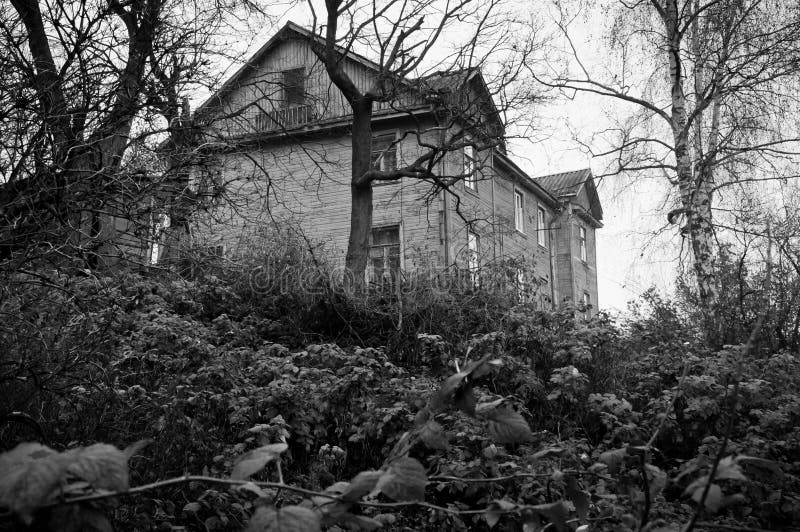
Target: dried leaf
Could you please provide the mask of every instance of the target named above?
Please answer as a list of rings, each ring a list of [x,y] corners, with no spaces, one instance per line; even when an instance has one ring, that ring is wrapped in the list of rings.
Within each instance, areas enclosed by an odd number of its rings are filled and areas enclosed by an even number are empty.
[[[382,492],[388,497],[399,502],[424,500],[424,495],[427,479],[425,468],[415,458],[403,457],[393,462],[378,480],[373,492]]]
[[[312,510],[299,506],[289,506],[278,509],[271,507],[260,507],[252,516],[244,532],[317,532],[321,531],[321,526],[318,514]]]
[[[279,458],[281,453],[285,452],[288,448],[288,445],[284,443],[277,443],[264,446],[251,450],[240,457],[234,467],[231,475],[231,479],[238,480],[245,480],[265,467],[270,462]]]

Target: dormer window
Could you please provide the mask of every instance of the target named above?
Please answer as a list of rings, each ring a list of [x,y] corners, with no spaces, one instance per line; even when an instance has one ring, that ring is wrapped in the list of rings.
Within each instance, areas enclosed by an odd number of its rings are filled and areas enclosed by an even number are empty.
[[[305,68],[299,68],[286,70],[282,72],[283,103],[286,107],[303,106],[306,102],[306,82],[306,77]]]

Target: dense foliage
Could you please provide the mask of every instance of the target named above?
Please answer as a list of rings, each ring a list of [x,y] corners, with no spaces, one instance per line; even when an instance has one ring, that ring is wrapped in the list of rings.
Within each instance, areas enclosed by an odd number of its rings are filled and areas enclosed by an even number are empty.
[[[334,292],[250,292],[240,273],[215,269],[193,280],[135,275],[107,278],[50,275],[7,279],[2,297],[0,396],[4,397],[0,473],[1,529],[106,530],[240,530],[370,530],[381,527],[388,530],[678,530],[693,521],[757,528],[783,528],[800,521],[800,356],[766,343],[710,349],[677,306],[650,293],[630,322],[618,324],[601,314],[585,322],[573,309],[546,313],[526,304],[511,305],[516,295],[479,291],[437,293],[424,286],[395,298],[376,293],[357,302]]]

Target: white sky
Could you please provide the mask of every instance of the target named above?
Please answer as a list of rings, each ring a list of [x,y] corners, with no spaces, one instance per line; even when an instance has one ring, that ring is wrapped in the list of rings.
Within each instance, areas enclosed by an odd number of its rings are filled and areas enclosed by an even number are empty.
[[[600,308],[614,312],[623,312],[629,302],[654,285],[663,292],[672,292],[682,243],[674,228],[668,228],[662,235],[654,237],[652,233],[665,224],[665,211],[658,208],[664,197],[664,191],[657,182],[630,184],[620,176],[597,183],[604,214],[604,227],[597,232],[597,246],[599,301]],[[597,174],[604,170],[602,162],[592,160],[570,137],[571,133],[585,138],[607,126],[607,113],[614,113],[611,102],[600,97],[583,95],[570,100],[565,99],[537,109],[543,125],[541,138],[534,141],[515,139],[510,145],[511,156],[532,177],[589,167]],[[574,37],[583,61],[590,69],[603,66],[603,57],[597,53],[601,45],[598,41],[602,31],[600,19],[590,20],[576,20]],[[266,28],[250,42],[250,53],[254,52],[288,20],[307,25],[312,21],[308,4],[304,2],[284,12],[276,26]],[[520,9],[530,9],[533,4],[527,4]],[[548,17],[543,17],[546,26]]]

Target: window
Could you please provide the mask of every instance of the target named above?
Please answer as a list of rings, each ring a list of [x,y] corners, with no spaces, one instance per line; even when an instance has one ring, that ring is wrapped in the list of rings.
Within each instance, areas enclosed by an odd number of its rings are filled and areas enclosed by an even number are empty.
[[[588,320],[591,316],[590,310],[591,302],[590,296],[588,292],[584,292],[583,295],[582,300],[584,316],[584,319]]]
[[[524,198],[522,193],[518,191],[514,191],[514,217],[515,229],[520,232],[524,232]]]
[[[464,183],[466,188],[477,192],[477,176],[476,174],[477,170],[475,148],[472,146],[465,146],[463,149],[463,165]]]
[[[298,68],[287,70],[282,72],[282,76],[283,102],[286,107],[300,106],[305,104],[305,85],[306,77],[304,68]]]
[[[162,213],[151,213],[151,241],[148,256],[150,265],[158,264],[163,249],[166,230],[170,227],[170,218],[168,214]]]
[[[543,247],[547,247],[547,237],[548,235],[546,225],[546,215],[545,210],[541,207],[537,207],[537,240],[539,245]]]
[[[377,135],[372,138],[371,159],[371,168],[377,170],[386,171],[395,170],[397,167],[397,146],[395,136],[392,132],[392,134]]]
[[[473,285],[477,287],[479,280],[479,236],[475,233],[469,230],[467,236],[468,258],[467,256],[468,269],[470,273],[470,277]]]
[[[400,268],[400,248],[399,225],[394,225],[390,226],[373,228],[371,232],[371,242],[369,254],[370,260],[370,280],[374,282],[379,282],[390,281],[397,278]]]
[[[587,249],[586,234],[586,230],[584,226],[579,226],[579,236],[580,256],[581,260],[585,262],[587,261]]]

